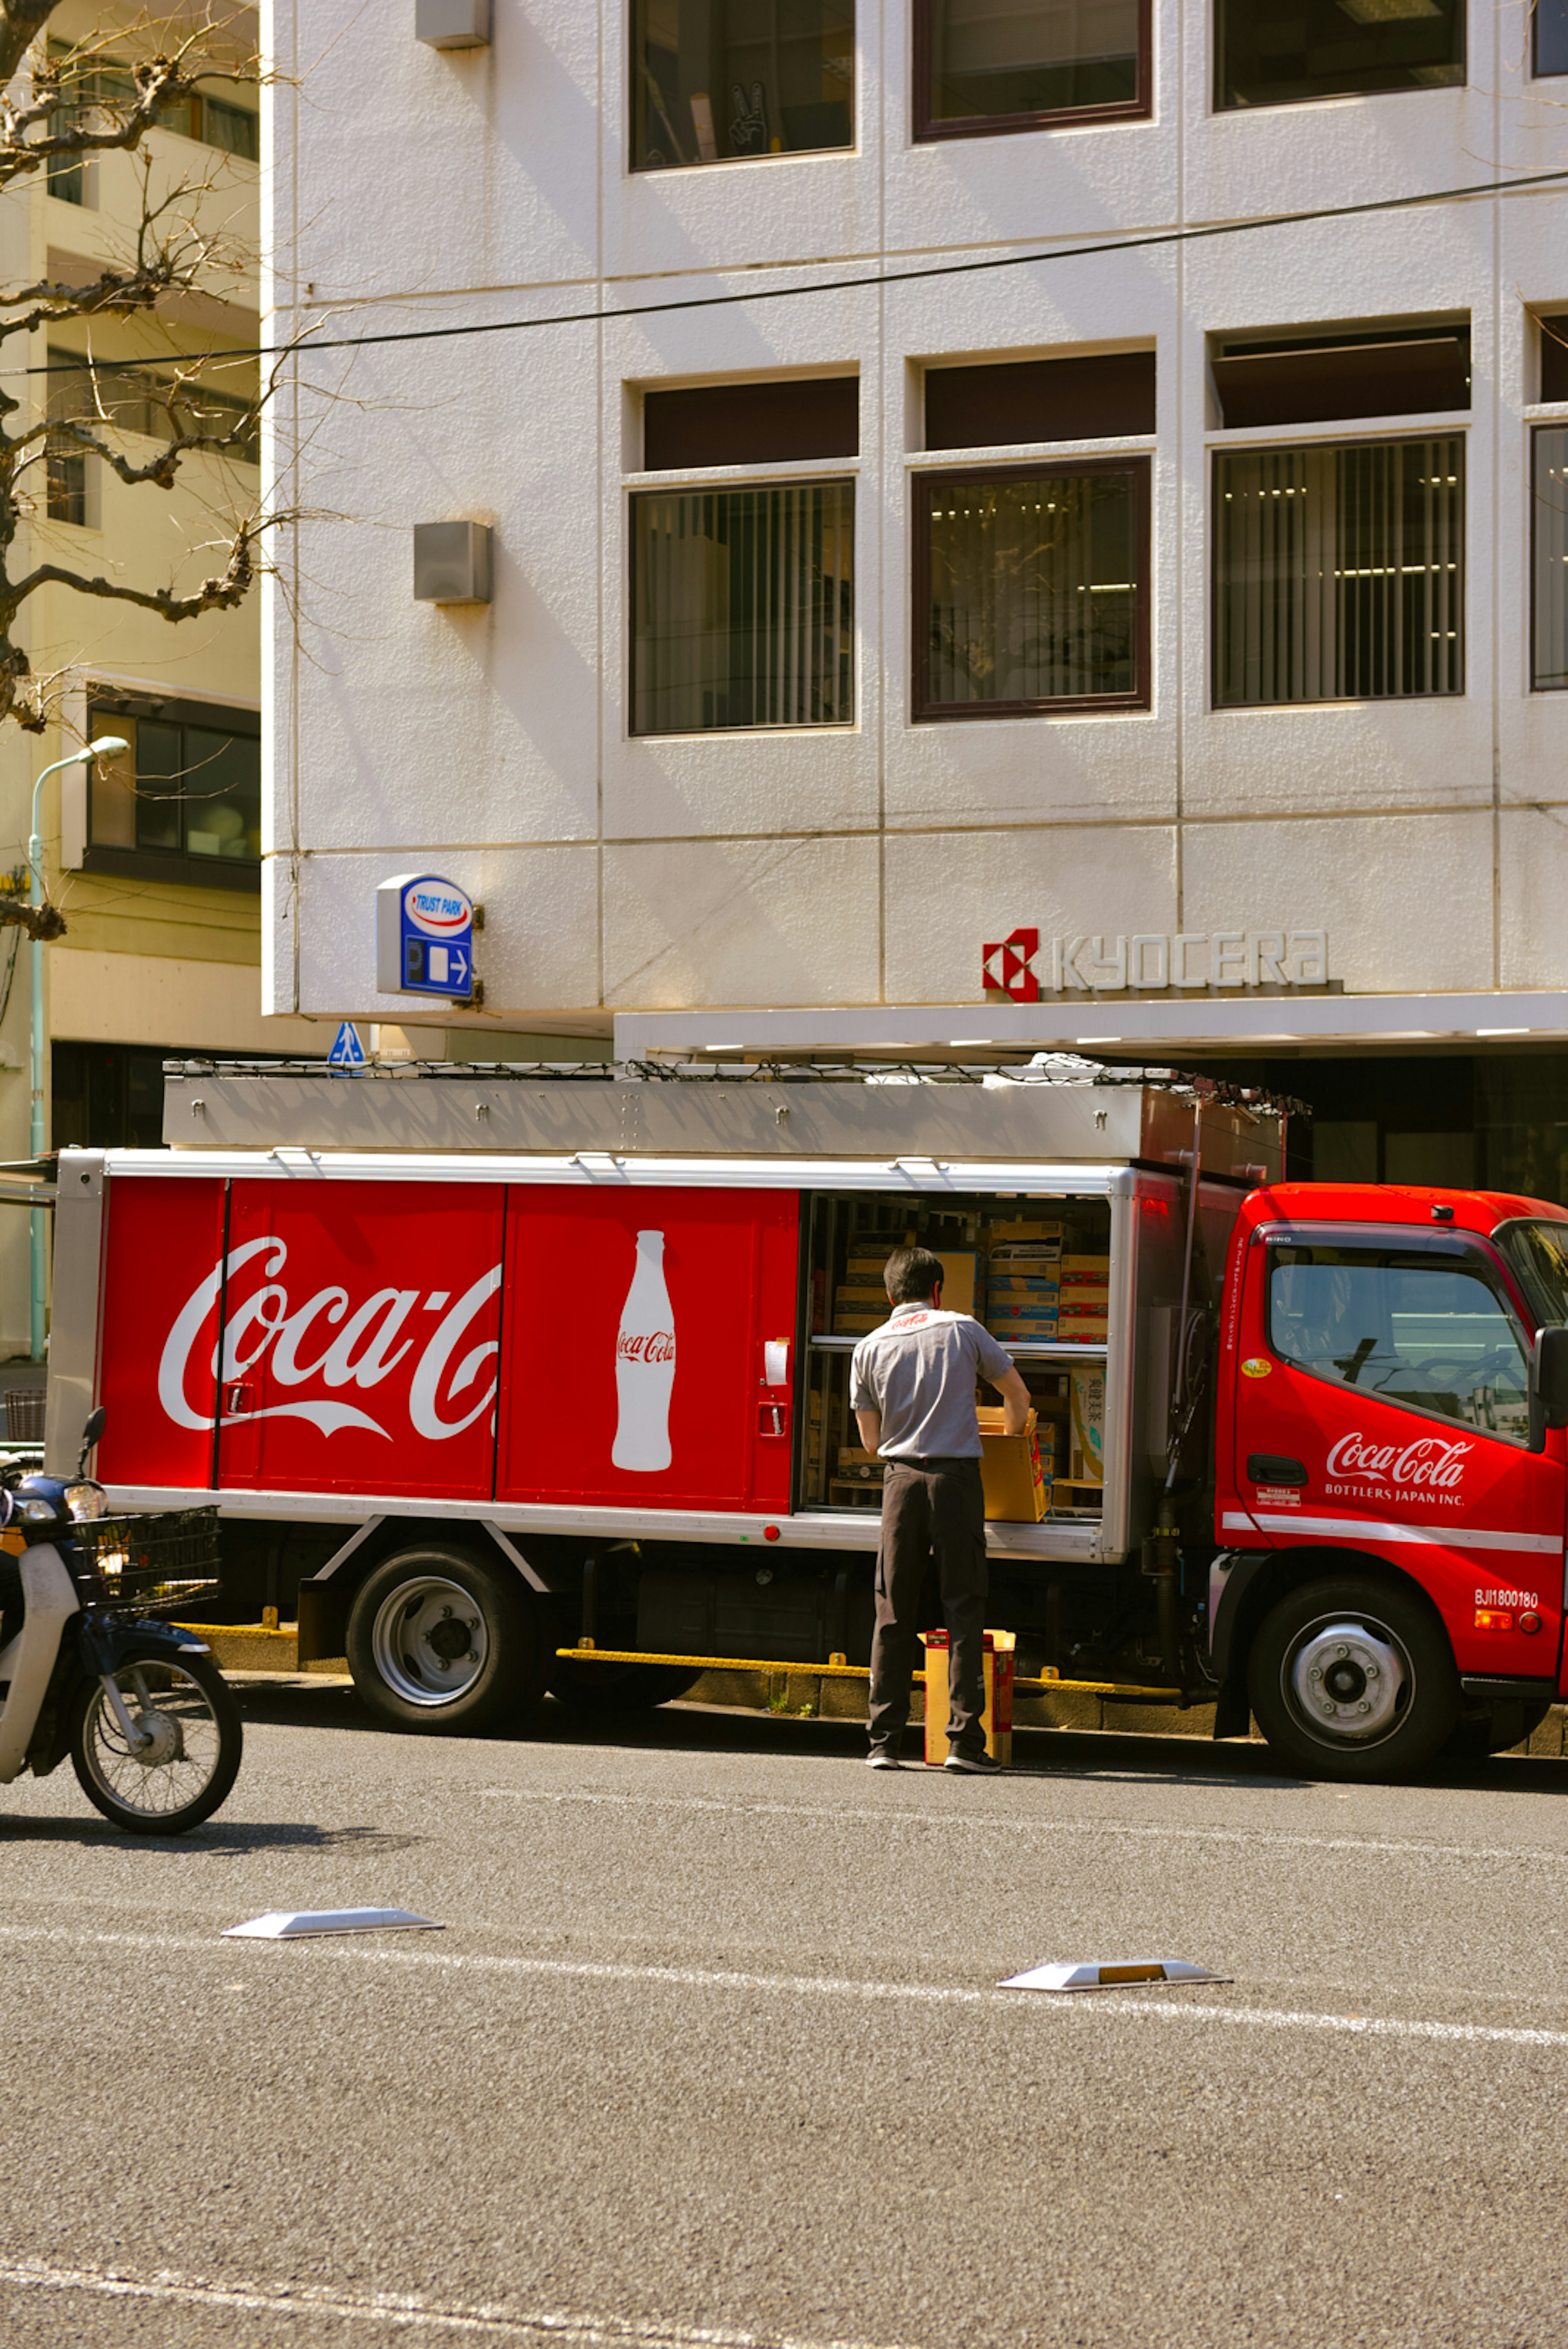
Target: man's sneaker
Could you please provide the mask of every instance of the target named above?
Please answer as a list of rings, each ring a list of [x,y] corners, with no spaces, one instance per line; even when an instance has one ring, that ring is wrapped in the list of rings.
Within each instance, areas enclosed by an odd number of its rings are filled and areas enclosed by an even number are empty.
[[[961,1774],[988,1775],[1001,1774],[1002,1765],[985,1751],[973,1755],[961,1753],[955,1749],[950,1751],[942,1765],[945,1770]]]
[[[874,1769],[898,1770],[903,1766],[897,1752],[884,1746],[872,1748],[867,1757],[867,1765]]]

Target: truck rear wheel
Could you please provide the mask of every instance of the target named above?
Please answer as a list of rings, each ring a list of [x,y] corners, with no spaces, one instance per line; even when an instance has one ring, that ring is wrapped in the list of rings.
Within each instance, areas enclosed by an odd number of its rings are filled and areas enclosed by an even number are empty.
[[[509,1711],[535,1703],[542,1695],[545,1661],[544,1639],[532,1595],[514,1572],[455,1547],[431,1543],[409,1548],[384,1561],[367,1579],[353,1599],[347,1631],[347,1655],[358,1693],[368,1707],[388,1724],[409,1731],[472,1733]]]
[[[650,1709],[681,1697],[701,1675],[689,1667],[649,1664],[598,1664],[556,1657],[550,1665],[547,1682],[550,1692],[570,1710],[602,1717]]]
[[[1248,1675],[1251,1707],[1271,1745],[1300,1769],[1314,1776],[1345,1780],[1368,1780],[1418,1772],[1437,1756],[1459,1718],[1459,1687],[1453,1658],[1441,1626],[1418,1599],[1396,1587],[1347,1577],[1314,1582],[1285,1595],[1266,1617],[1251,1649]]]

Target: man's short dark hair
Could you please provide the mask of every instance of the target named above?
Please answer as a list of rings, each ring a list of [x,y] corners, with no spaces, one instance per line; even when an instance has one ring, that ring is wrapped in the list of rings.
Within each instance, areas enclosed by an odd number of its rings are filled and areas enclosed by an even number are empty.
[[[896,1304],[928,1301],[936,1287],[944,1280],[944,1268],[940,1257],[921,1247],[901,1247],[891,1252],[884,1269],[884,1284],[890,1299]]]

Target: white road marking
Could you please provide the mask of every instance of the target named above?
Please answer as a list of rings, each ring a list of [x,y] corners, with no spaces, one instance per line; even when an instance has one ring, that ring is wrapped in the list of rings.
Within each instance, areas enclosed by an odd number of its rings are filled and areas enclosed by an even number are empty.
[[[309,1952],[321,1962],[379,1964],[507,1977],[549,1978],[922,2004],[1029,2008],[1040,2013],[1115,2015],[1218,2023],[1243,2027],[1315,2030],[1413,2041],[1476,2043],[1568,2049],[1568,2031],[1439,2022],[1102,1994],[1057,2000],[1044,1993],[953,1985],[885,1982],[829,1976],[799,1976],[742,1971],[413,1950],[315,1940],[245,1945],[191,1935],[162,1935],[0,1924],[0,1940],[217,1953],[230,1960],[238,1948],[254,1946],[258,1963],[271,1962],[276,1951]]]
[[[832,1806],[614,1792],[476,1788],[479,1798],[560,1806],[655,1808],[835,1822],[847,1821],[962,1828],[1014,1837],[1114,1836],[1127,1838],[1411,1856],[1432,1858],[1504,1860],[1511,1864],[1568,1865],[1568,1851],[1535,1847],[1483,1847],[1264,1829],[1173,1826],[972,1813],[953,1809]]]
[[[492,2306],[438,2304],[416,2295],[348,2292],[327,2286],[273,2287],[192,2277],[165,2270],[143,2276],[121,2269],[67,2268],[28,2259],[0,2263],[0,2284],[61,2292],[84,2292],[111,2298],[305,2317],[327,2315],[404,2329],[418,2327],[536,2344],[579,2342],[605,2344],[605,2349],[867,2349],[867,2344],[806,2342],[786,2335],[769,2340],[748,2332],[557,2312],[515,2312]]]

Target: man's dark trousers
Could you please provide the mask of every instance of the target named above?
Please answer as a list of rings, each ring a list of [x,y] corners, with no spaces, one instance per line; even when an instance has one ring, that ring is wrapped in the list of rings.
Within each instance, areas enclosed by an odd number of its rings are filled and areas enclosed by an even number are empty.
[[[919,1630],[932,1627],[919,1620],[923,1585],[934,1561],[949,1640],[950,1745],[971,1758],[983,1753],[983,1616],[988,1586],[981,1463],[976,1458],[891,1459],[886,1465],[875,1590],[876,1611],[871,1659],[868,1730],[872,1747],[898,1747],[907,1723]]]

